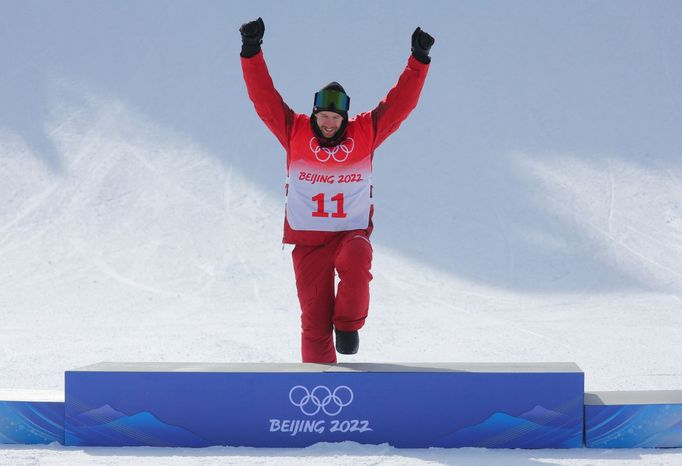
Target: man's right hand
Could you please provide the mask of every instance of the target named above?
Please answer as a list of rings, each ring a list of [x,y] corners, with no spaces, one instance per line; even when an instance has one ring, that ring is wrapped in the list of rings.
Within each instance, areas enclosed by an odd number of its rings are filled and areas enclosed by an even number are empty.
[[[412,53],[418,61],[426,64],[430,63],[431,59],[429,56],[429,52],[435,41],[433,37],[419,27],[417,27],[412,36]]]
[[[256,20],[242,24],[239,30],[242,38],[242,46],[241,57],[249,58],[260,52],[261,49],[262,39],[264,35],[265,27],[263,20],[260,17]]]

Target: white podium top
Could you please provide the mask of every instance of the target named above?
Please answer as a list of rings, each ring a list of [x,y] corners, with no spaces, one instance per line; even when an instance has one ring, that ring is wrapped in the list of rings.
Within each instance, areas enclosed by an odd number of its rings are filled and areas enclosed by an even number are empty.
[[[585,405],[597,406],[614,405],[626,405],[671,404],[682,404],[682,390],[653,390],[651,391],[614,391],[586,392],[584,401]]]
[[[50,390],[20,389],[0,389],[0,401],[13,402],[48,402],[63,403],[65,399],[64,391]]]
[[[513,373],[580,373],[584,372],[573,362],[523,363],[344,363],[331,365],[327,364],[297,363],[194,363],[158,362],[154,363],[146,362],[101,362],[66,372],[216,372],[239,373],[318,373],[353,372],[390,373],[433,372]]]

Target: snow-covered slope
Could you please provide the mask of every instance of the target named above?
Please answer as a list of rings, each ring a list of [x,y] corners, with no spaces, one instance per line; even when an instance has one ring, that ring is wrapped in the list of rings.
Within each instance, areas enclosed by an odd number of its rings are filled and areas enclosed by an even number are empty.
[[[138,361],[295,361],[299,360],[299,314],[288,248],[281,248],[284,170],[283,151],[255,114],[244,89],[238,57],[240,23],[262,15],[267,26],[263,47],[276,85],[294,110],[308,112],[314,92],[332,79],[341,82],[352,97],[351,113],[371,109],[394,83],[408,58],[410,34],[418,24],[434,35],[433,64],[418,108],[376,154],[373,303],[359,354],[343,361],[575,361],[585,370],[587,389],[682,389],[682,206],[682,7],[676,2],[514,2],[509,4],[429,2],[416,12],[413,2],[254,2],[247,6],[223,2],[63,2],[10,0],[0,3],[0,318],[0,388],[62,389],[64,370],[103,360]],[[179,463],[296,463],[305,458],[328,464],[443,462],[530,464],[636,463],[675,464],[676,454],[553,452],[401,452],[386,447],[319,446],[298,453],[224,449],[183,453]],[[125,465],[135,453],[112,452],[95,459],[89,450],[0,448],[0,461],[12,464],[94,462]],[[169,452],[148,450],[141,461],[171,464]]]

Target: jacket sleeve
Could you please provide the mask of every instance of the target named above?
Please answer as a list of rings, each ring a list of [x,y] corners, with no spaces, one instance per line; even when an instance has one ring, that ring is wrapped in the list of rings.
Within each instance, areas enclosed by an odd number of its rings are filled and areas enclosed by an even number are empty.
[[[371,113],[372,121],[374,128],[374,138],[373,149],[377,148],[387,137],[397,130],[400,125],[416,106],[430,65],[420,62],[410,55],[407,65],[399,78],[397,83]]]
[[[261,51],[253,57],[247,58],[241,57],[241,63],[248,94],[255,107],[257,113],[261,119],[277,138],[284,147],[288,149],[290,132],[294,118],[294,113],[284,101],[279,93],[275,88]]]

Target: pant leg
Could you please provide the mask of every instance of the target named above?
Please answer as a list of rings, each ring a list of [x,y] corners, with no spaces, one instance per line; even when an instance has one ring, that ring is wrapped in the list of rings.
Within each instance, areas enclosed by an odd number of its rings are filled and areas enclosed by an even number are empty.
[[[333,323],[336,328],[343,331],[351,331],[358,330],[363,326],[368,313],[369,303],[369,282],[373,279],[370,272],[372,259],[372,249],[370,241],[365,233],[352,232],[343,238],[337,250],[334,264],[339,277],[338,289],[334,306]]]
[[[332,335],[333,328],[332,317],[334,309],[334,273],[333,262],[335,249],[328,245],[318,246],[303,246],[297,245],[292,253],[296,281],[297,291],[301,309],[301,349],[303,362],[326,363],[336,363],[336,355]]]

